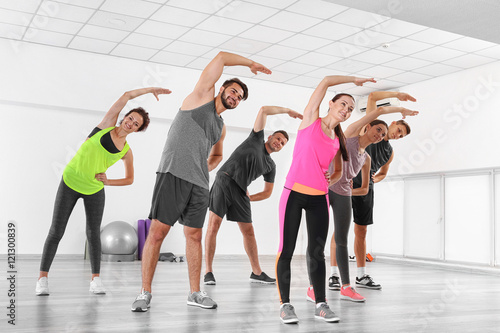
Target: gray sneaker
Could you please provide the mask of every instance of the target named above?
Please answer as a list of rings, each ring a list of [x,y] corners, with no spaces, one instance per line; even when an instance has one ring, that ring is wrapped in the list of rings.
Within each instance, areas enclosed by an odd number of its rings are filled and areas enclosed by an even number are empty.
[[[280,312],[280,317],[281,321],[285,324],[290,324],[297,323],[299,322],[298,318],[295,313],[294,308],[291,304],[287,303],[281,305]]]
[[[36,295],[39,296],[45,296],[49,295],[48,280],[48,278],[47,277],[43,277],[38,280],[37,279],[36,288]]]
[[[131,311],[136,312],[144,312],[148,310],[150,306],[150,304],[152,297],[151,293],[147,291],[142,291],[137,297],[133,303],[131,309]]]
[[[207,294],[207,293],[203,291],[198,291],[200,292],[195,292],[189,295],[188,294],[187,304],[192,306],[196,306],[207,309],[213,309],[217,308],[217,303],[210,298]]]
[[[315,318],[325,320],[323,321],[330,322],[339,322],[340,318],[332,311],[326,303],[322,303],[320,306],[315,309]]]

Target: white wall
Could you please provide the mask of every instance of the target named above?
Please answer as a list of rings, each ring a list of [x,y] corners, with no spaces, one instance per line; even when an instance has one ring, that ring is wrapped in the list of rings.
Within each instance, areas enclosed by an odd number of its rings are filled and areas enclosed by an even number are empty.
[[[146,84],[167,87],[174,91],[170,96],[162,96],[157,103],[152,95],[132,100],[126,109],[141,105],[152,114],[152,121],[146,133],[133,134],[128,139],[134,153],[135,183],[126,187],[107,187],[103,225],[116,220],[126,221],[136,226],[137,220],[148,216],[157,166],[171,121],[185,96],[191,91],[201,72],[174,67],[148,64],[143,62],[33,44],[20,43],[18,53],[11,48],[8,41],[0,40],[0,48],[7,51],[0,54],[4,79],[0,83],[0,113],[5,128],[0,133],[0,139],[6,157],[0,167],[0,219],[3,224],[10,220],[17,221],[18,235],[17,254],[40,254],[50,225],[54,200],[63,169],[91,130],[99,123],[104,113],[123,92]],[[225,159],[248,135],[261,105],[279,105],[302,110],[313,90],[289,86],[283,89],[281,85],[266,81],[242,78],[249,87],[251,97],[236,109],[222,113],[228,130],[224,146]],[[266,135],[277,129],[286,129],[291,135],[291,142],[280,152],[272,155],[278,167],[274,193],[269,200],[252,204],[260,254],[276,254],[278,242],[277,206],[291,158],[295,134],[299,121],[282,115],[269,118]],[[85,239],[85,217],[83,205],[80,201],[74,211],[57,254],[83,254]],[[244,250],[237,224],[225,223],[218,237],[218,254],[243,254]],[[185,252],[182,228],[174,227],[161,249],[179,254]],[[108,177],[119,177],[123,176],[123,165],[119,162],[108,170]],[[264,186],[261,178],[249,187],[251,192],[260,191]],[[6,247],[2,246],[0,253],[6,253]],[[3,229],[0,235],[5,241],[5,234]],[[223,76],[222,81],[232,76]]]

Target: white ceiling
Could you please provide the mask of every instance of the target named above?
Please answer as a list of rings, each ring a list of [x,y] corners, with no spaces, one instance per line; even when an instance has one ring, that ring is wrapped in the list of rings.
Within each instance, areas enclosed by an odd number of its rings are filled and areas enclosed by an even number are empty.
[[[454,19],[453,8],[436,7],[441,3],[433,0],[434,8],[447,9],[448,25],[439,30],[427,19],[429,12],[424,6],[419,14],[414,0],[412,6],[401,6],[398,12],[389,5],[392,1],[368,1],[364,1],[320,0],[136,0],[67,0],[53,1],[31,0],[0,0],[0,37],[53,46],[202,70],[220,49],[237,53],[262,63],[274,71],[271,76],[257,75],[257,79],[313,88],[325,75],[340,74],[374,77],[379,81],[376,85],[368,84],[364,87],[336,87],[341,90],[357,95],[365,95],[376,89],[390,89],[496,61],[500,58],[500,45],[491,41],[491,24],[488,37],[474,29],[474,37],[459,28],[472,23]],[[254,77],[247,68],[232,67],[225,69],[226,73],[243,77]],[[468,9],[462,5],[467,1],[460,0],[462,6],[458,7],[460,13]],[[498,12],[490,10],[489,15],[498,19]],[[350,2],[357,3],[357,8],[349,8]],[[395,17],[412,17],[401,20]],[[367,5],[377,3],[379,7]],[[420,22],[426,25],[408,22]]]

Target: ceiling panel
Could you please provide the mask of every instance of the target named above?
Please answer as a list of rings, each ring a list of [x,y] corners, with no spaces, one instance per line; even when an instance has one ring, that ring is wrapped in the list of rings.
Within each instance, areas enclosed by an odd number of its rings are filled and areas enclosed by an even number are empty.
[[[361,87],[346,86],[340,88],[355,94],[367,93],[375,89],[393,89],[412,83],[497,61],[500,57],[500,39],[495,39],[500,29],[500,20],[491,6],[451,6],[449,0],[439,2],[427,0],[413,1],[401,0],[400,12],[391,15],[387,10],[391,0],[272,0],[59,0],[53,1],[31,0],[0,0],[0,38],[10,39],[14,48],[18,48],[18,40],[50,46],[77,50],[195,69],[203,69],[217,53],[223,50],[245,56],[270,68],[274,73],[269,76],[250,74],[247,68],[225,68],[228,74],[312,88],[326,75],[372,76],[379,80],[377,84]],[[463,20],[464,10],[473,13],[481,12],[481,20]],[[447,16],[436,20],[437,14],[444,12]]]

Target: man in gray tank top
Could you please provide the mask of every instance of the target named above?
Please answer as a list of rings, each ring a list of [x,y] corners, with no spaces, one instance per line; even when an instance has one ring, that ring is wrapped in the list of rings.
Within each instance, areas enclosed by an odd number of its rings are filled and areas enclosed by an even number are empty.
[[[237,221],[244,240],[244,246],[252,267],[250,278],[252,282],[268,284],[275,283],[275,279],[269,277],[262,270],[259,263],[257,246],[252,223],[250,201],[259,201],[269,198],[273,190],[276,166],[269,154],[280,151],[288,141],[288,134],[284,131],[275,131],[264,143],[264,129],[268,115],[287,114],[291,117],[302,119],[302,115],[290,109],[276,106],[263,106],[257,116],[252,130],[248,138],[238,146],[218,172],[210,193],[210,204],[209,223],[205,239],[205,256],[206,272],[203,283],[212,285],[216,283],[212,268],[216,245],[216,237],[224,216],[230,221]],[[262,192],[249,195],[247,188],[251,182],[262,175],[264,178],[265,184]]]
[[[209,201],[209,182],[208,173],[216,167],[222,159],[225,126],[220,114],[226,110],[236,108],[240,101],[247,99],[248,93],[246,85],[236,78],[225,82],[215,97],[215,84],[221,76],[225,66],[246,66],[256,75],[258,71],[269,75],[271,71],[264,66],[242,56],[225,52],[219,52],[203,71],[194,89],[184,100],[171,125],[158,169],[150,213],[151,225],[143,251],[142,264],[142,290],[130,309],[135,312],[143,312],[148,310],[152,296],[151,286],[162,243],[171,228],[177,220],[184,226],[184,230],[190,287],[187,304],[204,308],[216,309],[217,305],[205,292],[200,291],[200,281],[202,254],[202,229]]]

